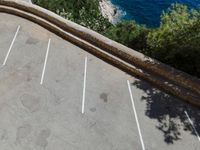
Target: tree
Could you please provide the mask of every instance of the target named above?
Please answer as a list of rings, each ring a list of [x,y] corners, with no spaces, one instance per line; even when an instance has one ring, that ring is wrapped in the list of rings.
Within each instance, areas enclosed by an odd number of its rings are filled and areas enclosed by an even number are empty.
[[[162,13],[160,27],[151,31],[148,35],[147,44],[149,48],[145,51],[151,56],[163,62],[171,65],[176,68],[180,69],[189,73],[200,77],[200,19],[200,13],[199,9],[195,10],[194,9],[190,10],[186,6],[178,4],[173,4],[167,11]]]

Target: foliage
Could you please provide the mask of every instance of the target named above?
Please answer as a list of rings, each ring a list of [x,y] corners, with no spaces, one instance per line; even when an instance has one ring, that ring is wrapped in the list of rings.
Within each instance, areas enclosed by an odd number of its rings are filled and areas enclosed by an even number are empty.
[[[189,73],[200,77],[200,23],[199,18],[200,20],[200,13],[199,9],[197,10],[189,10],[186,6],[178,4],[174,4],[167,10],[169,11],[163,13],[161,17],[161,24],[159,28],[153,30],[149,33],[147,43],[148,47],[147,51],[149,55],[164,62]]]
[[[132,21],[123,21],[119,23],[115,26],[112,26],[105,31],[104,34],[106,36],[114,40],[127,46],[137,50],[142,51],[145,49],[146,45],[147,36],[149,31],[145,26],[138,25],[138,24]]]
[[[32,0],[33,2],[34,3],[47,9],[52,11],[65,18],[75,22],[98,32],[102,32],[112,24],[110,23],[109,23],[108,19],[105,19],[101,14],[98,7],[99,7],[98,0]]]

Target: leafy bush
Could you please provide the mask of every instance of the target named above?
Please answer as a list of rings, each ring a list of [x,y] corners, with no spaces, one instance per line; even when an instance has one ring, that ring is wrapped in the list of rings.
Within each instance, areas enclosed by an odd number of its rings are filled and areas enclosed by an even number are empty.
[[[112,25],[109,21],[102,16],[99,10],[99,5],[98,0],[32,0],[33,2],[34,3],[40,6],[52,11],[65,18],[75,22],[98,32],[102,32],[107,28]]]
[[[132,21],[125,21],[118,23],[116,26],[112,26],[105,31],[104,34],[106,36],[110,38],[131,48],[135,49],[139,51],[143,51],[146,47],[146,43],[147,37],[149,30],[144,26],[139,25],[136,23]]]
[[[173,4],[168,10],[167,12],[163,12],[161,19],[161,24],[159,28],[153,30],[148,34],[148,38],[147,42],[148,48],[146,51],[151,56],[163,62],[171,65],[177,68],[199,77],[200,77],[200,19],[200,13],[199,9],[197,10],[189,10],[186,6],[178,4]]]

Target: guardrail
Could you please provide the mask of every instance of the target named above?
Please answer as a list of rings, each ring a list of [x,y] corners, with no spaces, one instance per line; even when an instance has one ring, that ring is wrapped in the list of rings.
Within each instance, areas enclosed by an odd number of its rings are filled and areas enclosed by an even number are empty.
[[[197,106],[200,106],[200,81],[199,79],[182,72],[160,62],[156,60],[146,56],[134,50],[124,46],[101,35],[98,33],[63,18],[45,9],[35,5],[19,0],[0,0],[0,12],[4,12],[16,15],[22,17],[39,24],[52,32],[86,50],[96,56],[108,62],[126,72],[137,77],[145,80],[153,84],[162,90],[169,94],[173,95],[186,101]]]

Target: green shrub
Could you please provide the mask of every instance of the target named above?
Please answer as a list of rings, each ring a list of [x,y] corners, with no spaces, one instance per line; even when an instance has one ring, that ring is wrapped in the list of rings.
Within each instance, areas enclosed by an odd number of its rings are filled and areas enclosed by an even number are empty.
[[[99,5],[98,0],[32,0],[33,2],[34,3],[40,6],[52,11],[65,18],[75,22],[98,32],[102,32],[107,28],[112,25],[109,21],[102,16],[99,10]]]
[[[199,10],[189,10],[186,6],[178,4],[173,4],[168,10],[167,12],[163,12],[161,19],[161,24],[159,28],[153,30],[148,34],[148,38],[147,42],[148,48],[146,51],[151,56],[163,62],[171,65],[176,68],[180,69],[189,73],[200,77],[200,23],[199,18],[200,20],[200,14]]]
[[[146,47],[146,43],[147,37],[149,30],[144,26],[139,25],[136,23],[132,21],[125,21],[118,23],[116,26],[112,26],[105,31],[103,34],[111,39],[112,39],[129,47],[139,51],[143,51]]]

